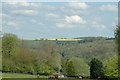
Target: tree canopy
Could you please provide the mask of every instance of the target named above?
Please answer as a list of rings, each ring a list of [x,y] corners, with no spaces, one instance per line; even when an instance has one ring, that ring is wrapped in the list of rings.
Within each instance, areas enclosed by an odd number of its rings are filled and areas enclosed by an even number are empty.
[[[118,77],[118,56],[117,55],[113,55],[115,56],[111,57],[104,62],[105,67],[105,71],[104,71],[106,76],[113,77]]]
[[[120,26],[117,26],[117,28],[115,32],[115,36],[117,44],[118,57],[118,70],[119,68],[118,73],[120,74]],[[120,75],[118,76],[120,77]]]
[[[95,79],[100,77],[101,79],[104,75],[104,70],[103,65],[101,61],[95,58],[93,58],[90,63],[90,75],[91,79]]]
[[[3,38],[2,39],[2,47],[3,57],[4,55],[4,54],[10,57],[10,56],[14,56],[18,53],[19,47],[18,49],[19,45],[19,42],[17,36],[13,34],[4,34]]]
[[[66,64],[66,68],[67,76],[75,76],[75,68],[73,64],[73,61],[69,60],[67,60]]]

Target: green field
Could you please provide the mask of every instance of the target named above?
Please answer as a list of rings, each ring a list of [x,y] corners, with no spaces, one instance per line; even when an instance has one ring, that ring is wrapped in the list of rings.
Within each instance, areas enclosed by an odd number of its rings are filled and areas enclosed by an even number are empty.
[[[38,79],[37,75],[31,75],[27,74],[13,73],[2,73],[2,80],[48,80],[48,77],[46,76],[40,76]],[[58,79],[61,80],[80,80],[82,79],[69,78],[66,78],[62,79]],[[57,80],[55,79],[49,79],[52,80]]]
[[[2,73],[2,78],[37,78],[37,75],[24,74],[16,73]],[[45,76],[41,76],[38,78],[48,78]]]

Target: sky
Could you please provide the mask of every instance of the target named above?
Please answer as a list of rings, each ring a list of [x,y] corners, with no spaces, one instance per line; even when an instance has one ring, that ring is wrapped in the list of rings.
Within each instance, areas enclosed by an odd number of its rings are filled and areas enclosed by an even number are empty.
[[[50,38],[73,38],[80,37],[97,36],[110,37],[114,37],[114,31],[116,27],[118,19],[118,3],[116,2],[3,2],[2,5],[2,13],[0,13],[0,14],[2,17],[2,28],[0,28],[0,31],[1,29],[3,33],[11,33],[16,34],[19,38],[26,39],[31,39]]]

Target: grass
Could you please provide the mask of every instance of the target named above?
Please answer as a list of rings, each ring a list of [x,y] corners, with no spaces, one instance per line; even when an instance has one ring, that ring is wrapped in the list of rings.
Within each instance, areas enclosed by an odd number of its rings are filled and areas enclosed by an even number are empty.
[[[38,78],[37,79],[37,75],[31,75],[27,74],[13,73],[2,73],[2,80],[48,80],[48,77],[46,76],[41,76]],[[69,78],[71,79],[65,78],[67,79],[58,79],[61,80],[77,80],[79,79]],[[55,79],[49,79],[52,80],[57,80]]]
[[[40,76],[38,79],[37,75],[24,74],[16,73],[2,73],[2,80],[48,80],[48,76],[47,78],[47,76]],[[82,80],[83,79],[70,78],[64,78],[60,79],[57,80]],[[49,79],[50,80],[55,80],[57,79]],[[90,79],[86,79],[84,80],[88,80]]]
[[[37,78],[37,75],[24,74],[16,73],[2,73],[2,78]],[[41,76],[38,78],[48,78],[45,76]]]

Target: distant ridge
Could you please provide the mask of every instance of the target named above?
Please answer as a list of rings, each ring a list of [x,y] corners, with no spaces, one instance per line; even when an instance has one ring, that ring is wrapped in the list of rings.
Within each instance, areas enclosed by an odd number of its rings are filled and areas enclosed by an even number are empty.
[[[54,40],[59,41],[78,41],[83,39],[77,38],[48,38],[44,39],[44,38],[39,39],[42,40],[47,40],[56,41]]]

